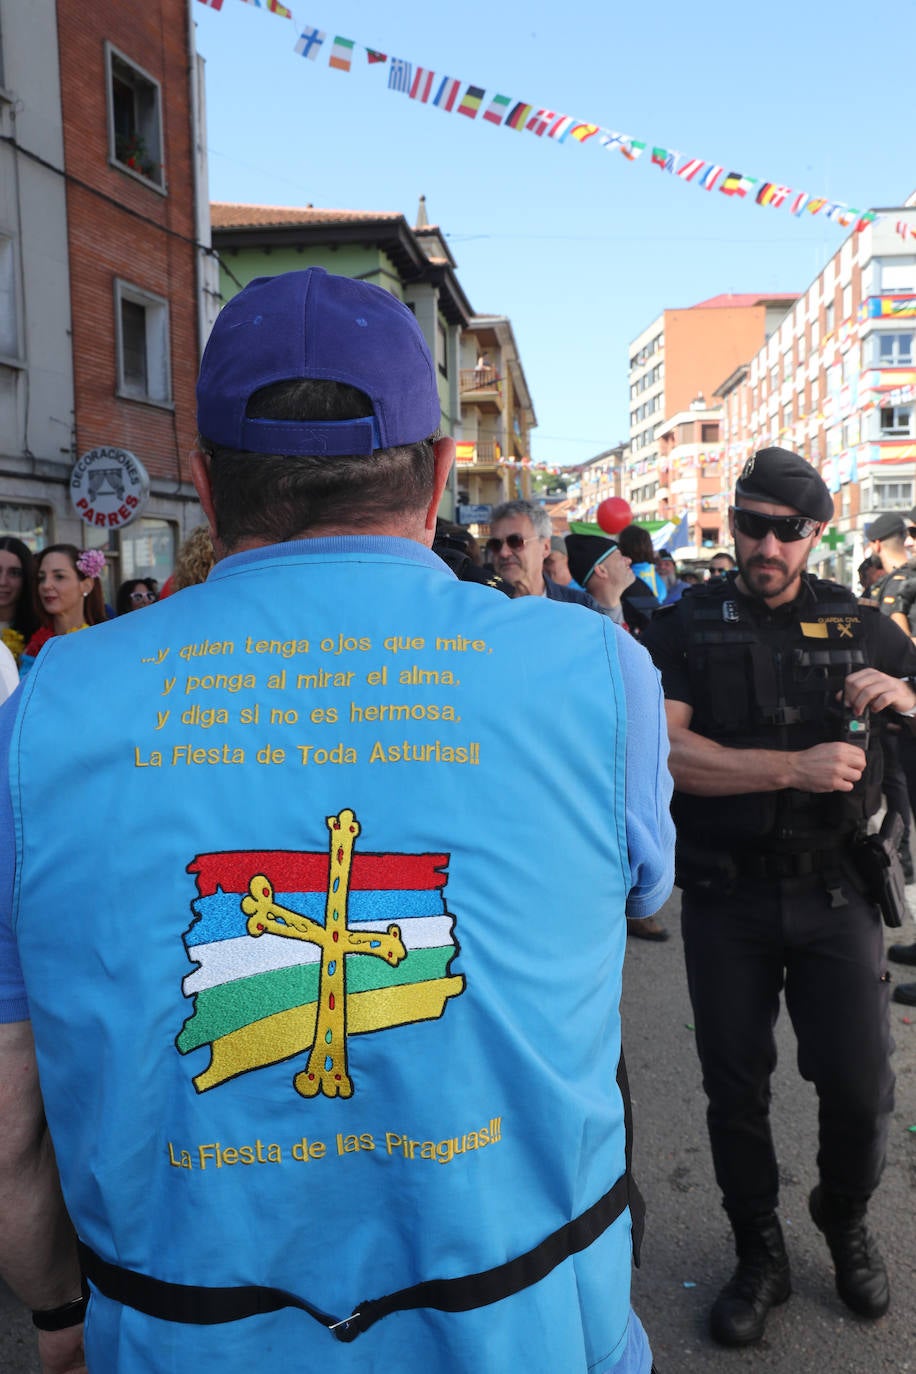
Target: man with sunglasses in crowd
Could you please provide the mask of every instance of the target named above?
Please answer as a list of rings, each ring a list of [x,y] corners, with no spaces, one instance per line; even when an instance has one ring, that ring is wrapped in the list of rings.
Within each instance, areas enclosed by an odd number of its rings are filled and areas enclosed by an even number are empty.
[[[486,558],[499,576],[513,587],[515,596],[533,596],[585,605],[600,612],[603,608],[586,592],[577,587],[556,583],[544,574],[544,563],[551,553],[552,527],[547,509],[529,501],[518,499],[494,507],[491,517],[491,534],[485,545]]]
[[[736,567],[735,560],[727,553],[718,553],[711,559],[707,569],[707,580],[712,581],[724,578]]]
[[[734,1233],[738,1265],[711,1310],[711,1335],[725,1346],[744,1346],[761,1339],[769,1309],[790,1295],[789,1261],[777,1215],[778,1172],[769,1123],[770,1076],[777,1060],[773,1034],[782,988],[798,1041],[799,1071],[816,1087],[820,1108],[819,1180],[808,1206],[832,1253],[839,1296],[859,1316],[876,1319],[890,1304],[886,1267],[865,1225],[867,1203],[882,1173],[893,1094],[884,942],[876,900],[857,858],[856,842],[880,801],[880,751],[876,719],[916,717],[916,648],[898,627],[840,586],[806,573],[807,559],[833,515],[833,499],[816,469],[794,453],[769,447],[747,460],[729,514],[739,572],[706,584],[655,616],[643,639],[661,672],[668,716],[685,957],[708,1110],[707,1115],[715,1172]]]

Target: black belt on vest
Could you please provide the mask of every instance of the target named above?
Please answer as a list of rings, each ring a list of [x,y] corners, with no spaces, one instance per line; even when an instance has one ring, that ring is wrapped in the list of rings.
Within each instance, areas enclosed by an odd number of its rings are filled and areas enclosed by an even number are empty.
[[[474,1274],[422,1282],[382,1297],[359,1303],[350,1317],[333,1318],[298,1296],[281,1289],[257,1285],[210,1287],[166,1282],[103,1260],[81,1241],[77,1247],[84,1275],[104,1296],[156,1318],[185,1324],[206,1325],[229,1322],[290,1307],[300,1309],[325,1326],[339,1341],[350,1342],[381,1318],[395,1312],[426,1307],[449,1312],[466,1311],[500,1301],[542,1280],[565,1259],[587,1248],[630,1206],[633,1213],[634,1249],[642,1223],[642,1201],[629,1175],[625,1172],[607,1193],[577,1217],[561,1226],[528,1252],[495,1267]]]

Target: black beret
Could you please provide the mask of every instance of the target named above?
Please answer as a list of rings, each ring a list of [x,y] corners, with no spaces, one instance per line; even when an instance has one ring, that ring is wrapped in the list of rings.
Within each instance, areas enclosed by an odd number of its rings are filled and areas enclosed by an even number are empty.
[[[896,537],[903,538],[906,534],[906,526],[903,516],[898,513],[887,512],[878,515],[864,527],[867,540],[882,540]]]
[[[777,447],[769,447],[758,452],[748,459],[736,484],[736,505],[743,498],[788,506],[804,517],[825,523],[834,517],[834,503],[826,484],[815,468],[799,455]]]
[[[602,558],[618,547],[616,540],[600,535],[571,533],[566,536],[566,549],[570,571],[573,577],[581,586],[585,586],[588,577]]]

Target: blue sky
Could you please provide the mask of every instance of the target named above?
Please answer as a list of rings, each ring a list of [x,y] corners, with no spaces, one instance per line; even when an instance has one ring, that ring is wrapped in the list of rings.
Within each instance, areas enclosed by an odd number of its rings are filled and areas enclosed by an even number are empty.
[[[813,0],[772,0],[742,12],[721,0],[698,7],[662,0],[650,6],[586,0],[571,8],[549,3],[380,6],[364,0],[289,0],[293,22],[235,0],[216,12],[193,0],[198,49],[205,58],[211,199],[275,205],[398,211],[413,223],[421,192],[457,259],[459,279],[476,312],[510,316],[539,423],[531,441],[534,462],[565,464],[584,460],[628,435],[627,345],[663,308],[688,306],[718,293],[804,291],[848,232],[819,216],[802,218],[680,181],[650,164],[652,144],[863,209],[900,205],[916,186],[910,82],[906,67],[916,28],[916,2],[902,0],[877,23],[861,5],[839,0],[826,11]],[[650,148],[633,164],[597,145],[558,144],[437,109],[387,90],[387,68],[367,66],[366,46],[485,88],[486,102],[497,92],[645,140]],[[322,56],[312,63],[293,52],[298,32],[308,25],[328,32]],[[353,70],[345,75],[328,67],[328,52],[336,34],[355,40]]]

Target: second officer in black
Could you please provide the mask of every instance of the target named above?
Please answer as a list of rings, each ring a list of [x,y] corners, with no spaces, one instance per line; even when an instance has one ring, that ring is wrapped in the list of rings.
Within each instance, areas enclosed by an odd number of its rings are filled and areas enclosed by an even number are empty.
[[[839,1297],[861,1317],[878,1318],[890,1304],[886,1267],[865,1223],[867,1204],[882,1175],[893,1095],[883,938],[876,896],[860,858],[867,822],[880,803],[881,752],[877,736],[882,712],[897,718],[916,716],[916,647],[894,624],[839,585],[807,574],[806,562],[833,510],[832,496],[815,468],[792,452],[768,447],[747,460],[729,514],[739,569],[657,612],[643,639],[661,673],[669,727],[685,954],[715,1172],[735,1237],[738,1266],[711,1309],[711,1335],[726,1346],[746,1345],[761,1338],[769,1309],[790,1295],[789,1261],[777,1215],[778,1172],[769,1123],[770,1078],[777,1059],[773,1032],[782,992],[797,1037],[799,1068],[819,1097],[818,1181],[810,1195],[810,1211],[832,1254]]]

